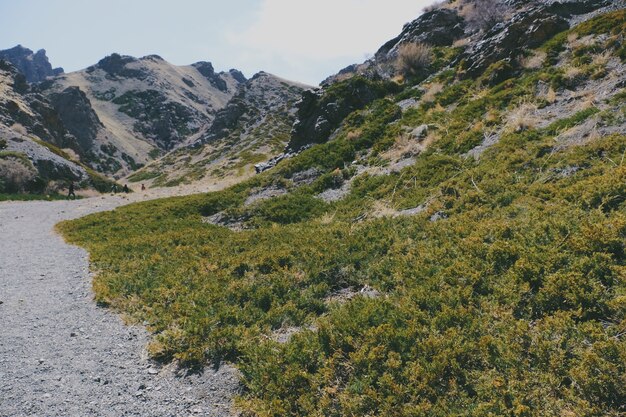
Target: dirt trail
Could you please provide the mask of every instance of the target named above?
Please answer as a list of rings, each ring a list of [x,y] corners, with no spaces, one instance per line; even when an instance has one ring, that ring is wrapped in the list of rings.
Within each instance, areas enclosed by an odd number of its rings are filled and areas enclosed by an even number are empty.
[[[222,416],[233,415],[231,400],[238,387],[235,369],[225,366],[216,371],[208,369],[201,375],[180,377],[172,366],[160,369],[148,360],[145,350],[148,339],[148,333],[141,327],[124,325],[119,316],[94,304],[87,254],[83,249],[68,245],[53,230],[54,225],[62,220],[80,217],[93,212],[108,210],[135,201],[157,197],[160,193],[146,194],[135,193],[128,196],[105,196],[74,201],[46,202],[0,202],[0,416]]]

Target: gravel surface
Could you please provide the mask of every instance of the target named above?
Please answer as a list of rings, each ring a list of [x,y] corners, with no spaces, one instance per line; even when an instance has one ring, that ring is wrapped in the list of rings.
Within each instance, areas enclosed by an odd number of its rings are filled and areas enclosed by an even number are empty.
[[[231,399],[239,388],[236,370],[224,365],[219,370],[207,369],[203,374],[181,375],[173,365],[162,368],[148,359],[145,349],[148,339],[148,333],[141,327],[124,325],[120,317],[108,310],[96,306],[93,300],[87,254],[83,249],[65,244],[61,237],[52,232],[57,222],[116,207],[129,202],[125,197],[109,196],[66,202],[0,202],[0,413],[2,417],[34,416],[233,416]]]

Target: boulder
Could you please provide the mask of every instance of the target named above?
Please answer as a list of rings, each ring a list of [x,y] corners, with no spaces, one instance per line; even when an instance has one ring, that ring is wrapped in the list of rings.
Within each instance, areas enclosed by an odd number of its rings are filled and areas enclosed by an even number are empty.
[[[417,127],[410,132],[410,136],[415,140],[420,141],[426,137],[428,135],[429,127],[426,123]]]

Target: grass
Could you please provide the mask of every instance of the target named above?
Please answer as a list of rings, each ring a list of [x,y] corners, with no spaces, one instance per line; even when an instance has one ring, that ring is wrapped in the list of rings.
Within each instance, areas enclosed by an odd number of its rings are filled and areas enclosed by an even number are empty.
[[[57,194],[8,194],[0,193],[0,201],[25,201],[46,200],[50,201],[57,200],[65,200],[68,196]]]
[[[145,169],[135,173],[128,177],[128,180],[133,183],[152,179],[156,178],[162,175],[162,173],[158,171],[152,171]]]
[[[506,113],[524,103],[540,104],[534,92],[538,81],[551,83],[560,73],[547,67],[529,69],[515,80],[488,87],[479,80],[451,81],[430,101],[403,113],[398,110],[395,93],[347,116],[333,141],[313,147],[250,180],[220,192],[136,204],[58,225],[69,241],[88,248],[94,268],[100,272],[94,283],[97,300],[147,325],[155,335],[148,349],[154,358],[195,367],[227,360],[239,366],[245,390],[236,401],[248,416],[565,416],[623,416],[626,399],[626,186],[626,135],[601,136],[581,146],[558,149],[554,137],[599,112],[594,106],[543,128],[508,131],[476,161],[462,155],[477,144],[485,131],[506,125]],[[374,164],[404,130],[423,124],[429,124],[434,143],[420,154],[413,165],[384,175],[356,174],[350,163]],[[350,193],[342,200],[327,204],[314,196],[333,185],[338,177],[352,180]],[[426,210],[412,217],[373,217],[376,207],[388,207],[390,212],[424,205]],[[286,195],[245,205],[246,197],[269,186],[288,190]],[[246,227],[238,232],[201,221],[218,212]],[[380,297],[357,296],[341,303],[333,296],[344,290],[357,291],[367,285],[378,290]],[[324,174],[310,184],[297,186],[293,174],[315,167]],[[273,331],[293,327],[302,329],[284,344],[273,340]]]

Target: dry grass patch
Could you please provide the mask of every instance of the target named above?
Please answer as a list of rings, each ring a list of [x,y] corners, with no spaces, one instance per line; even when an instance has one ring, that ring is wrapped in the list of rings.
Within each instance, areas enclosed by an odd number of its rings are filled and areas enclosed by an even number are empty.
[[[505,131],[514,132],[521,132],[536,127],[540,121],[536,114],[538,109],[536,104],[530,103],[524,103],[509,113],[505,127]]]
[[[386,201],[376,200],[372,205],[371,212],[371,216],[375,218],[388,217],[396,217],[398,213],[396,209],[392,207],[390,203]]]
[[[532,70],[533,69],[538,69],[542,67],[547,57],[547,53],[543,51],[532,51],[531,55],[520,58],[520,64],[523,68]]]
[[[426,90],[421,99],[421,102],[425,103],[429,103],[434,101],[436,97],[436,95],[440,93],[443,89],[444,88],[443,84],[434,82],[436,83],[427,84],[426,89]]]
[[[399,73],[405,76],[412,76],[416,75],[429,66],[433,59],[432,48],[426,44],[420,43],[407,43],[400,46],[398,52],[398,56],[395,65],[396,68]]]

